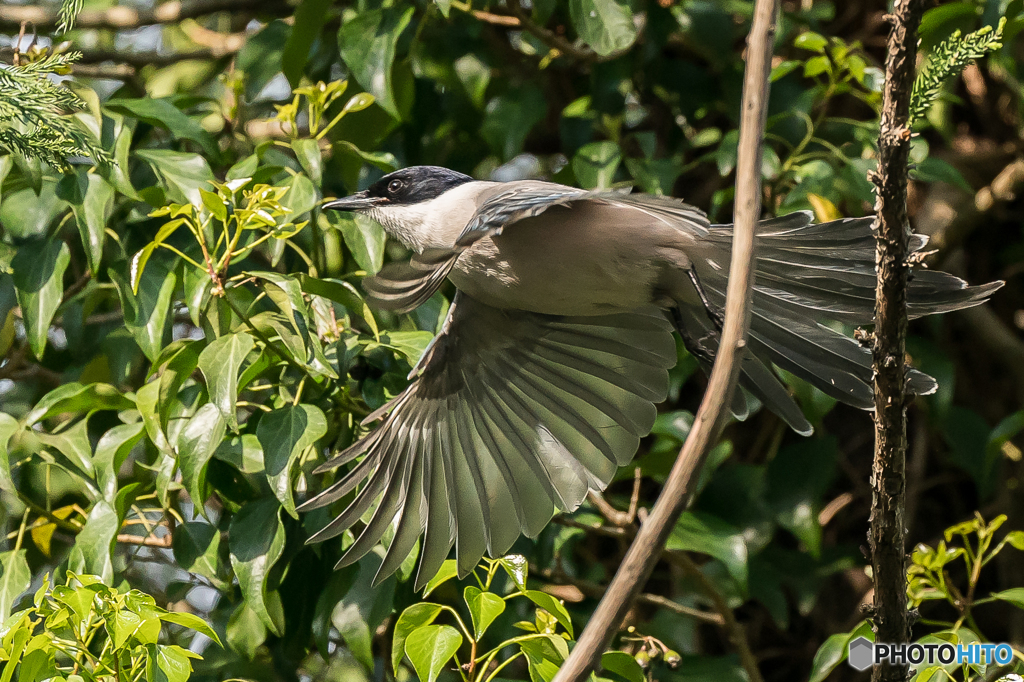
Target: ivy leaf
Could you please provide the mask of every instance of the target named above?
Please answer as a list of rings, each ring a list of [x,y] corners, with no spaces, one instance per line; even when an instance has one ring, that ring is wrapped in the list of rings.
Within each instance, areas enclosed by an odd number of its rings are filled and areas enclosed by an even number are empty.
[[[219,645],[221,644],[219,637],[206,621],[193,613],[183,612],[172,612],[160,614],[160,620],[164,622],[172,623],[183,626],[201,633],[211,639]]]
[[[220,534],[214,525],[198,521],[190,521],[180,525],[175,530],[173,537],[172,547],[175,559],[182,569],[215,580],[219,578],[217,568],[219,561]]]
[[[232,430],[237,431],[238,426],[236,410],[238,387],[238,373],[245,359],[255,346],[255,342],[252,336],[244,332],[239,332],[215,339],[199,354],[198,365],[206,380],[211,402],[216,405]]]
[[[157,645],[149,645],[156,648],[155,662],[159,670],[166,678],[166,682],[187,682],[192,672],[192,667],[189,652],[176,645]],[[152,659],[149,666],[152,670]],[[154,675],[154,679],[158,679],[159,676]]]
[[[323,156],[316,139],[302,138],[291,141],[291,145],[297,159],[305,172],[315,187],[320,187],[322,183],[322,172]],[[306,0],[304,4],[322,1],[320,0]]]
[[[1024,588],[1013,588],[995,593],[989,595],[993,598],[1010,603],[1021,609],[1024,609]]]
[[[10,459],[10,454],[8,451],[8,443],[13,434],[21,429],[19,422],[12,416],[0,411],[0,489],[10,494],[15,494],[15,487],[11,476]]]
[[[633,656],[623,651],[606,651],[601,658],[601,667],[605,670],[616,674],[624,678],[630,682],[646,682],[646,676],[644,671]]]
[[[412,605],[404,610],[395,625],[392,650],[392,669],[397,671],[405,655],[405,643],[411,633],[416,630],[432,623],[440,613],[442,609],[442,605],[426,602],[421,602]]]
[[[570,635],[573,636],[573,628],[570,616],[564,605],[558,600],[552,596],[546,593],[534,590],[526,590],[522,593],[536,605],[554,616]]]
[[[338,43],[342,59],[354,77],[365,90],[374,96],[378,105],[396,119],[402,118],[393,90],[392,68],[394,63],[397,44],[402,33],[409,24],[414,12],[413,8],[409,7],[403,11],[378,9],[361,12],[339,28]]]
[[[456,577],[458,572],[457,561],[449,559],[444,561],[441,567],[437,573],[426,585],[423,592],[423,598],[429,596],[437,587],[451,579]]]
[[[135,403],[124,395],[115,387],[109,384],[97,382],[83,385],[77,382],[69,382],[54,389],[42,397],[25,416],[24,420],[27,426],[32,426],[46,419],[63,413],[86,412],[90,413],[99,410],[123,410],[135,407]]]
[[[452,658],[460,647],[463,641],[463,637],[455,628],[445,625],[427,625],[412,632],[406,640],[405,645],[405,650],[421,682],[435,682],[441,670]]]
[[[386,234],[377,222],[358,214],[348,214],[331,211],[324,214],[331,225],[340,231],[345,244],[359,268],[372,275],[377,273],[382,266],[386,241]]]
[[[614,0],[570,0],[569,7],[570,17],[579,37],[597,53],[603,57],[627,49],[637,39],[637,30],[628,4]]]
[[[709,555],[721,561],[742,591],[746,594],[748,571],[748,554],[742,531],[712,515],[698,512],[683,512],[667,542],[668,549],[675,550],[693,551]]]
[[[528,562],[525,556],[521,555],[507,555],[498,561],[520,591],[525,591],[528,574]]]
[[[313,444],[327,432],[327,421],[322,411],[317,407],[305,404],[287,406],[263,415],[258,424],[257,435],[264,452],[264,463],[268,480],[277,498],[281,501],[288,513],[297,518],[292,493],[290,474],[293,464],[302,452]]]
[[[11,262],[18,303],[21,309],[29,346],[36,358],[41,360],[46,346],[50,324],[61,302],[64,293],[63,276],[70,262],[70,251],[64,242],[54,239],[43,243],[33,242],[22,245]]]
[[[848,657],[848,643],[858,637],[863,636],[873,640],[874,636],[869,622],[863,620],[854,630],[848,633],[839,633],[832,635],[821,645],[814,658],[808,682],[823,682],[839,664]]]
[[[224,437],[226,429],[224,417],[217,405],[207,402],[190,418],[177,440],[180,468],[183,482],[194,505],[194,514],[199,513],[206,517],[204,490],[205,486],[206,466]]]
[[[0,566],[4,572],[0,576],[0,622],[7,619],[11,612],[15,600],[31,586],[31,574],[27,560],[27,550],[20,549],[0,553]]]
[[[259,615],[243,601],[230,616],[226,629],[226,635],[227,641],[232,650],[249,660],[253,660],[259,647],[265,640],[267,636],[267,629]]]
[[[264,499],[246,503],[232,518],[229,530],[229,541],[230,559],[246,603],[270,631],[277,635],[283,634],[283,623],[275,621],[268,606],[268,598],[266,584],[269,571],[282,554],[285,542],[285,531],[279,517],[279,506],[275,500]]]
[[[197,207],[202,207],[202,199],[198,189],[208,187],[215,178],[205,158],[198,154],[159,149],[142,149],[135,151],[136,155],[151,165],[154,171],[163,181],[170,197],[179,202],[188,202]]]
[[[115,195],[114,188],[99,175],[89,173],[85,175],[87,187],[81,201],[72,203],[72,207],[87,259],[90,270],[99,274],[106,235],[107,220],[113,208]]]
[[[292,88],[297,87],[299,83],[311,49],[313,45],[319,37],[327,15],[327,11],[331,4],[331,0],[303,0],[295,10],[292,29],[284,46],[282,56],[282,70]]]
[[[113,507],[107,500],[100,499],[92,506],[82,531],[77,535],[68,560],[68,569],[74,573],[100,576],[107,585],[113,580],[113,567],[111,559],[112,547],[121,524]]]
[[[215,138],[198,123],[173,104],[172,98],[146,98],[108,100],[106,107],[127,114],[148,123],[166,129],[176,138],[190,140],[200,144],[208,156],[214,159],[220,159],[220,151]],[[155,150],[138,150],[137,154],[145,158],[142,152]]]
[[[155,359],[166,345],[170,335],[170,308],[174,292],[177,287],[177,271],[178,257],[166,252],[155,252],[139,280],[136,292],[125,272],[111,267],[108,271],[118,290],[122,305],[125,326],[133,336],[145,355],[151,360]]]
[[[98,486],[102,495],[109,500],[113,499],[118,492],[117,472],[131,451],[142,438],[145,432],[143,423],[141,421],[131,424],[121,424],[113,427],[105,433],[98,442],[92,460]]]
[[[474,636],[476,640],[480,640],[494,620],[505,610],[505,601],[500,597],[490,592],[484,592],[474,586],[467,586],[464,591],[464,599],[470,613],[474,627]]]

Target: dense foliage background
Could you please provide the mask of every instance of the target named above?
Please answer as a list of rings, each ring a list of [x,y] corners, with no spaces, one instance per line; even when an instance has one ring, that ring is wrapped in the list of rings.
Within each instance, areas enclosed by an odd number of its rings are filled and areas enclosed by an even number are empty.
[[[0,561],[0,619],[29,608],[6,626],[0,660],[43,650],[19,669],[23,680],[69,661],[26,636],[16,652],[15,628],[43,618],[85,675],[89,656],[121,661],[138,675],[194,680],[404,680],[417,673],[392,650],[399,614],[422,599],[411,586],[414,555],[396,577],[371,590],[379,554],[337,572],[331,569],[350,538],[307,547],[303,541],[326,522],[328,511],[297,515],[295,505],[330,479],[310,473],[325,456],[359,436],[359,420],[396,393],[448,307],[441,294],[409,316],[385,314],[365,305],[358,281],[404,253],[373,222],[319,210],[321,199],[353,192],[398,166],[429,163],[499,180],[540,177],[588,187],[622,184],[685,198],[722,222],[730,218],[744,44],[752,4],[739,0],[412,1],[185,0],[154,5],[87,1],[72,31],[56,35],[60,5],[0,5],[0,464],[0,514],[8,534]],[[927,262],[979,283],[1005,278],[1007,284],[986,307],[913,323],[910,345],[915,364],[940,379],[940,392],[913,403],[907,518],[912,542],[972,549],[915,552],[913,598],[922,605],[914,635],[1024,643],[1024,533],[1020,487],[1024,466],[1024,279],[1024,146],[1021,0],[932,3],[921,30],[926,55],[952,34],[1005,23],[1001,48],[945,85],[915,139],[911,212],[915,228],[933,239]],[[764,411],[729,426],[702,479],[702,492],[670,538],[671,558],[659,565],[616,648],[650,661],[649,675],[662,680],[748,680],[741,653],[751,653],[765,680],[825,679],[871,600],[863,552],[870,502],[871,420],[794,380],[791,385],[818,431],[802,439]],[[813,211],[821,219],[869,214],[886,20],[884,2],[786,1],[777,39],[764,166],[765,212]],[[514,547],[523,558],[482,568],[481,582],[448,580],[429,598],[474,625],[458,655],[467,661],[471,633],[487,649],[519,634],[579,632],[628,544],[631,496],[643,515],[685,437],[705,381],[682,349],[671,393],[653,434],[608,493]],[[499,677],[549,679],[561,646],[523,647]],[[405,638],[416,619],[457,624],[450,611],[421,604],[398,633]],[[452,627],[417,636],[423,650],[448,651]],[[976,518],[1007,516],[1002,527],[965,526],[943,538],[944,528]],[[632,681],[640,670],[611,656],[607,666]],[[977,543],[1003,550],[981,571]],[[65,572],[99,576],[63,588]],[[524,596],[496,607],[487,593]],[[857,677],[844,663],[829,679]]]

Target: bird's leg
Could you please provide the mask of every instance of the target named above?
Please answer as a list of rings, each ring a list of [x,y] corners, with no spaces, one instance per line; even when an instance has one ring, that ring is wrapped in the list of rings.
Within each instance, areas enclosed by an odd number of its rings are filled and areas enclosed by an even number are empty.
[[[720,333],[724,324],[724,316],[711,303],[702,285],[694,268],[689,268],[687,272],[690,280],[697,292],[710,319]]]
[[[677,306],[672,306],[670,310],[676,329],[680,336],[687,351],[696,358],[704,362],[711,363],[714,361],[714,353],[706,348],[701,342],[709,337],[706,336],[701,339],[695,339],[686,331],[680,311]]]

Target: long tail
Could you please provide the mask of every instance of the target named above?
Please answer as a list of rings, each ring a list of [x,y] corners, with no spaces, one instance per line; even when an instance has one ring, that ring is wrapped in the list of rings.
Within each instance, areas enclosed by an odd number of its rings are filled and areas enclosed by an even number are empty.
[[[875,289],[875,244],[870,218],[846,219],[813,225],[811,213],[801,212],[758,223],[757,261],[749,338],[750,351],[741,368],[740,385],[800,433],[809,434],[813,429],[770,368],[770,363],[803,379],[831,397],[868,411],[873,408],[871,351],[826,323],[869,324],[873,322]],[[675,323],[689,349],[708,367],[717,349],[719,318],[724,307],[733,226],[714,224],[692,260],[697,282],[712,309],[707,311],[685,305],[674,311]],[[944,272],[915,268],[911,273],[908,294],[908,310],[910,318],[962,309],[983,303],[1005,283],[999,281],[972,287],[959,278]],[[933,378],[916,370],[909,371],[909,391],[921,395],[933,393],[938,385]],[[732,409],[741,418],[748,409],[744,395],[739,395]],[[928,243],[925,235],[912,236],[911,251],[918,252]]]

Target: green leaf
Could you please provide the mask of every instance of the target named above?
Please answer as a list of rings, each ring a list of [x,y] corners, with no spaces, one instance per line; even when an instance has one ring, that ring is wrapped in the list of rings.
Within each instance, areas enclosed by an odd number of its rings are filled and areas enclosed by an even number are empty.
[[[627,3],[610,0],[570,0],[569,5],[570,17],[579,37],[597,53],[603,57],[627,49],[637,39],[637,30],[632,14]]]
[[[745,594],[747,589],[748,568],[747,563],[748,554],[742,531],[712,515],[698,512],[683,512],[667,542],[667,549],[674,550],[693,551],[709,555],[723,562],[730,575],[737,583],[741,591]]]
[[[821,55],[809,59],[804,65],[803,75],[806,77],[813,77],[829,71],[831,67],[828,57]]]
[[[819,34],[811,31],[807,31],[797,36],[793,43],[795,47],[818,53],[823,53],[827,44],[827,39]]]
[[[187,682],[192,672],[190,657],[184,649],[175,645],[150,645],[156,647],[156,665],[166,678],[167,682]]]
[[[560,601],[546,593],[534,590],[524,590],[523,594],[528,598],[536,605],[554,616],[571,637],[573,636],[573,626],[568,612]]]
[[[108,501],[100,499],[94,505],[90,511],[83,528],[76,537],[68,561],[68,570],[80,574],[88,574],[100,576],[107,585],[113,581],[112,549],[120,524],[116,511]]]
[[[224,417],[217,405],[207,402],[190,418],[177,439],[177,446],[182,480],[194,505],[194,514],[200,513],[205,516],[205,488],[206,466],[224,437],[226,429]]]
[[[396,622],[393,639],[392,652],[392,669],[397,672],[405,654],[405,643],[410,634],[414,631],[433,622],[442,610],[442,605],[426,602],[420,602],[406,608]]]
[[[434,0],[435,5],[439,8],[439,10],[443,16],[447,19],[449,16],[451,4],[451,0]]]
[[[413,16],[414,9],[410,7],[402,11],[395,9],[378,9],[360,12],[341,27],[338,36],[339,49],[344,63],[361,86],[375,97],[377,104],[397,120],[402,118],[393,88],[392,70],[398,41]]]
[[[525,591],[528,574],[528,562],[525,556],[519,555],[507,555],[498,561],[520,591]]]
[[[107,271],[117,287],[124,313],[124,325],[133,336],[145,355],[153,361],[169,341],[171,316],[170,311],[173,295],[178,283],[177,272],[178,257],[166,252],[155,252],[140,279],[136,294],[125,272],[112,267]]]
[[[310,179],[303,174],[297,173],[285,184],[290,188],[280,202],[283,207],[290,210],[286,220],[291,221],[297,221],[305,214],[312,210],[318,203],[316,189]]]
[[[455,628],[445,625],[429,625],[417,629],[410,634],[405,643],[405,650],[421,682],[435,682],[440,672],[453,657],[460,647],[463,641],[463,637]]]
[[[63,276],[70,262],[70,254],[67,246],[64,242],[54,239],[44,243],[36,242],[22,244],[11,262],[18,303],[21,309],[29,346],[36,358],[41,360],[47,343],[47,337],[50,324],[61,302],[64,291]]]
[[[248,474],[260,473],[264,471],[264,456],[260,442],[255,434],[243,434],[223,441],[214,453],[215,457],[230,464],[243,473]]]
[[[1010,603],[1021,609],[1024,609],[1024,588],[1013,588],[990,594],[992,598]]]
[[[143,624],[143,620],[141,616],[127,609],[120,609],[115,611],[111,619],[107,621],[115,649],[121,649],[131,636],[135,634]]]
[[[547,107],[547,100],[542,91],[532,86],[526,86],[492,98],[487,104],[480,134],[502,161],[508,161],[522,152],[527,136],[534,126],[545,118]]]
[[[326,418],[319,408],[306,404],[287,406],[263,415],[257,427],[257,436],[263,449],[265,467],[268,480],[275,494],[290,514],[297,518],[292,493],[290,474],[293,464],[304,450],[312,445],[327,432]]]
[[[144,149],[136,151],[136,155],[146,161],[163,181],[170,197],[179,202],[188,202],[197,207],[202,207],[202,199],[198,189],[209,187],[214,178],[206,159],[198,154],[159,149]]]
[[[382,267],[386,242],[386,234],[377,222],[367,217],[357,214],[341,213],[334,211],[324,212],[331,226],[339,229],[346,246],[359,267],[369,274],[376,274]]]
[[[183,626],[201,633],[210,638],[219,645],[221,644],[219,637],[209,624],[197,615],[185,612],[172,612],[160,614],[160,620],[164,622],[172,623]]]
[[[219,159],[220,151],[215,138],[196,121],[191,118],[174,105],[171,98],[140,98],[136,99],[119,99],[109,100],[105,106],[110,109],[128,114],[149,124],[167,129],[175,138],[191,140],[201,145],[208,156],[214,159]],[[144,159],[143,151],[150,152],[156,150],[137,150],[137,154]]]
[[[290,143],[300,164],[305,172],[312,181],[313,185],[318,188],[322,185],[322,174],[323,156],[317,140],[306,138],[302,138],[291,141]],[[311,2],[315,0],[306,0],[306,2]]]
[[[327,15],[327,11],[331,4],[331,0],[303,0],[294,11],[294,21],[292,29],[284,46],[281,60],[283,72],[293,89],[298,86],[308,59],[310,50],[319,37]]]
[[[264,625],[273,633],[279,635],[283,634],[283,623],[275,622],[268,607],[266,584],[269,571],[282,554],[285,541],[285,531],[279,517],[279,506],[276,500],[264,499],[246,503],[231,519],[229,531],[229,546],[231,563],[238,579],[245,602],[256,614]]]
[[[115,193],[114,188],[99,175],[88,173],[85,177],[88,184],[81,202],[72,203],[72,207],[87,259],[90,270],[99,274],[106,235],[107,220],[113,208]]]
[[[480,640],[494,620],[505,610],[505,601],[499,596],[489,592],[484,592],[473,586],[467,586],[464,591],[464,598],[472,619],[474,630],[474,639]]]
[[[198,365],[205,378],[211,402],[216,405],[232,430],[237,430],[238,426],[236,409],[239,371],[245,359],[255,346],[255,342],[252,336],[244,332],[239,332],[215,339],[205,347],[199,356]]]
[[[27,426],[32,426],[48,418],[65,413],[92,412],[99,410],[123,410],[135,407],[135,403],[123,395],[114,386],[104,383],[91,383],[86,385],[76,382],[69,382],[51,391],[41,398],[31,410],[23,417]]]
[[[535,682],[551,682],[568,654],[567,642],[560,637],[552,635],[543,635],[536,638],[520,642],[520,647],[527,658],[531,679]]]
[[[0,621],[6,620],[10,614],[16,599],[30,587],[32,577],[27,560],[27,550],[21,549],[0,553],[0,568],[4,571],[0,575]]]
[[[218,580],[218,574],[220,535],[216,527],[208,523],[197,521],[190,521],[180,525],[176,528],[173,537],[172,547],[175,559],[182,569],[214,580]]]
[[[959,188],[967,192],[973,193],[973,189],[960,172],[953,166],[946,161],[938,158],[928,157],[910,171],[911,178],[924,182],[942,182]]]
[[[863,636],[873,641],[874,637],[870,623],[864,620],[850,633],[838,633],[831,636],[824,642],[815,655],[812,665],[809,682],[823,682],[837,666],[847,658],[849,642],[858,637]]]
[[[162,225],[157,232],[152,241],[135,254],[131,261],[130,267],[132,291],[137,294],[140,281],[150,258],[155,251],[185,223],[185,218],[177,218]]]
[[[580,148],[573,160],[573,171],[581,187],[588,188],[608,188],[613,184],[615,174],[622,160],[621,151],[616,143],[608,141],[588,143]]]
[[[405,356],[411,365],[415,365],[434,337],[432,333],[425,331],[394,331],[381,337],[381,344]]]
[[[423,592],[423,598],[428,597],[437,587],[451,579],[456,577],[458,572],[457,561],[449,559],[444,561],[441,567],[437,573],[426,585]]]
[[[142,438],[145,432],[143,423],[141,421],[131,424],[123,424],[112,427],[103,435],[97,443],[92,460],[98,486],[102,495],[108,500],[113,499],[118,493],[117,473],[131,451]],[[119,511],[119,517],[123,515]]]
[[[246,74],[245,93],[250,102],[256,100],[264,88],[281,70],[284,47],[292,28],[282,20],[278,19],[269,22],[263,29],[248,37],[245,44],[236,57],[235,68]]]
[[[646,675],[643,669],[632,655],[622,651],[606,651],[601,658],[601,667],[605,670],[616,674],[624,678],[629,682],[646,682]]]
[[[21,426],[15,418],[5,413],[0,412],[0,489],[9,494],[15,494],[15,487],[11,476],[10,457],[8,450],[8,442],[15,433],[21,429]]]
[[[357,290],[350,283],[339,280],[314,278],[300,272],[299,279],[303,292],[323,297],[340,304],[352,314],[362,317],[370,327],[375,336],[379,336],[377,324],[372,312]]]
[[[264,642],[267,636],[267,629],[259,615],[243,601],[232,614],[228,622],[226,630],[226,638],[230,648],[248,660],[254,659],[259,646]]]

